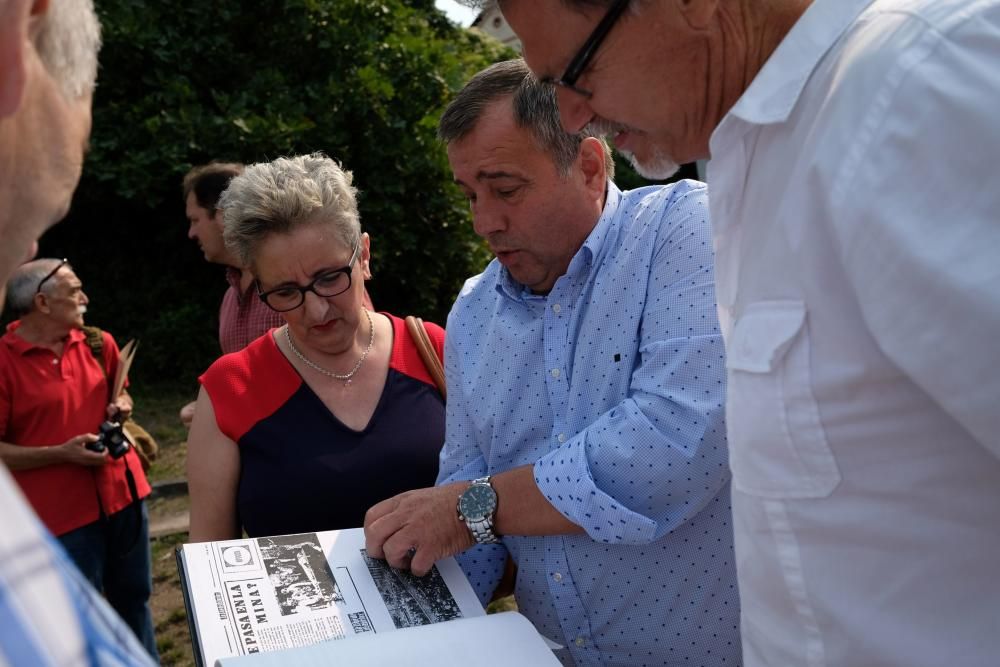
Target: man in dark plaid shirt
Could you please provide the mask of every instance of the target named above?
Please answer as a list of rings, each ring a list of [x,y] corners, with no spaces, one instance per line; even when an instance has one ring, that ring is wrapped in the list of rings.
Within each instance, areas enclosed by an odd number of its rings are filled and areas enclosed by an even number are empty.
[[[242,267],[240,261],[224,244],[222,211],[217,208],[218,200],[232,178],[242,172],[243,164],[214,162],[193,168],[184,178],[183,187],[186,215],[189,222],[188,237],[197,242],[207,261],[224,265],[229,286],[223,298],[219,315],[219,340],[223,355],[238,351],[271,329],[284,323],[279,313],[274,312],[255,296],[253,275]],[[180,414],[185,425],[189,427],[194,415],[194,401],[183,407]]]
[[[184,178],[183,185],[186,215],[189,222],[188,237],[197,242],[207,261],[225,266],[229,288],[224,295],[220,311],[219,339],[223,354],[239,351],[267,331],[284,323],[279,314],[270,309],[256,297],[252,273],[243,268],[237,256],[224,245],[222,211],[217,208],[218,200],[232,178],[242,172],[243,164],[214,162],[193,168]]]

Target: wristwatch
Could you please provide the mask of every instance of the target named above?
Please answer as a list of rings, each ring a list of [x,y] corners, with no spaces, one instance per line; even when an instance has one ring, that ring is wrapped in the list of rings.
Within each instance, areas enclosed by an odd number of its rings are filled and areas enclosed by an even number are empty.
[[[490,482],[490,477],[486,476],[472,481],[470,486],[459,497],[457,509],[459,518],[467,525],[477,543],[482,544],[491,544],[501,542],[494,531],[494,519],[498,502],[497,495]]]

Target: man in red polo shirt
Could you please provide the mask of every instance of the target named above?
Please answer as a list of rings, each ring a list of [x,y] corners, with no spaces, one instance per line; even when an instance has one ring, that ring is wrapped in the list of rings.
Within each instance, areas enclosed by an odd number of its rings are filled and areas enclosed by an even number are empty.
[[[66,260],[42,259],[27,263],[15,271],[7,286],[9,304],[21,316],[0,340],[0,455],[44,524],[59,539],[85,576],[101,591],[152,654],[156,655],[152,618],[148,602],[152,587],[147,517],[143,499],[151,492],[138,456],[132,448],[118,458],[112,457],[113,447],[94,452],[86,445],[97,442],[99,427],[104,420],[125,419],[132,411],[132,401],[126,392],[109,402],[109,380],[117,373],[119,350],[111,335],[103,333],[103,369],[81,331],[88,301],[78,277]]]

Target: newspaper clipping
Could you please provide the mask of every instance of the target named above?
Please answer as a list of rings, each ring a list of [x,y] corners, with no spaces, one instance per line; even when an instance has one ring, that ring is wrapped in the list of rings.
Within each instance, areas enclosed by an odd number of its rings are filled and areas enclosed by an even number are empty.
[[[178,557],[186,585],[196,653],[202,665],[212,665],[217,658],[309,645],[328,640],[386,631],[485,614],[475,594],[453,559],[441,560],[427,576],[419,578],[366,555],[362,529],[183,545]]]

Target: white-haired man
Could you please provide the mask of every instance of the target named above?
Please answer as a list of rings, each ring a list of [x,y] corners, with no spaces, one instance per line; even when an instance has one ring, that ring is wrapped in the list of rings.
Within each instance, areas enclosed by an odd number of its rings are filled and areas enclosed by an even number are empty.
[[[90,0],[57,0],[53,3],[24,0],[0,0],[0,238],[0,283],[5,283],[13,268],[31,256],[38,236],[65,214],[79,176],[90,125],[90,108],[101,32]],[[0,504],[4,509],[4,526],[0,536],[0,662],[12,665],[152,665],[151,657],[80,572],[31,511],[6,469],[0,469]]]
[[[571,132],[597,122],[645,173],[664,177],[677,163],[708,157],[720,321],[727,346],[728,384],[727,414],[745,663],[749,666],[996,665],[1000,654],[1000,581],[995,568],[1000,546],[1000,354],[1000,190],[994,184],[1000,141],[1000,0],[565,0],[554,2],[498,0],[534,73],[557,88],[563,125]]]

